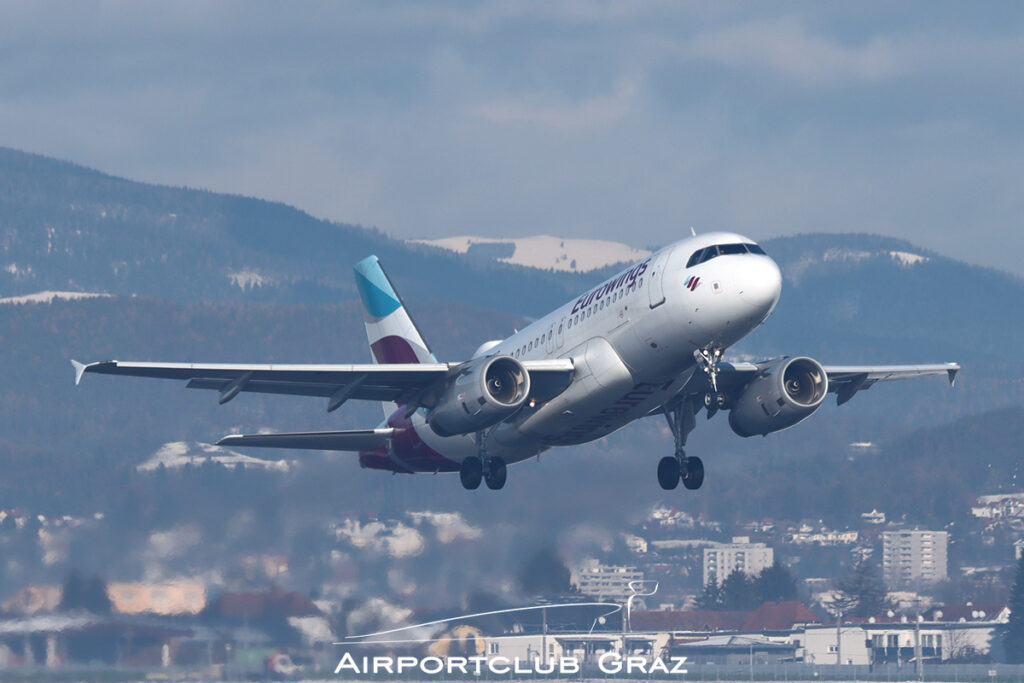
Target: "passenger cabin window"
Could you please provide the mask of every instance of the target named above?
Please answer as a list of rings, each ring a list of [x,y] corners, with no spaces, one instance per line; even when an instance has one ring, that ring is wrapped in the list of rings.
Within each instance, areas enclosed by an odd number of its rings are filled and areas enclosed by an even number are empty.
[[[720,255],[732,255],[750,253],[762,255],[766,255],[763,249],[758,245],[750,243],[748,244],[735,244],[713,245],[697,251],[693,253],[687,263],[687,268],[706,262]]]

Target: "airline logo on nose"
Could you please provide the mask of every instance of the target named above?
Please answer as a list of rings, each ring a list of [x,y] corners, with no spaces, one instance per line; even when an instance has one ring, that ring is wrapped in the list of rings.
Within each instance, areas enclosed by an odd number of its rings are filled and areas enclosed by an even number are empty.
[[[699,283],[700,277],[695,276],[691,276],[684,282],[684,287],[688,288],[692,292],[695,290]]]

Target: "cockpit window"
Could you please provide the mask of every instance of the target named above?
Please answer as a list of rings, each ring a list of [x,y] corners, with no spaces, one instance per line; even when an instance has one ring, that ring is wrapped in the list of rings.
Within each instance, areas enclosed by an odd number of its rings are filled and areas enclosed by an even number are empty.
[[[717,256],[717,247],[713,246],[696,251],[694,254],[693,253],[687,263],[688,268],[697,265]]]
[[[749,253],[765,255],[764,250],[756,244],[751,243],[749,244],[735,244],[713,245],[697,251],[691,256],[687,263],[687,268],[703,263],[721,255],[732,255]]]

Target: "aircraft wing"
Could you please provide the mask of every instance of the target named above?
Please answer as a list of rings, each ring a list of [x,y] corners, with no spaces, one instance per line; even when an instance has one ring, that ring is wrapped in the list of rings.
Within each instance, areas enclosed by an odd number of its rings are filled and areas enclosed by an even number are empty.
[[[461,364],[449,363],[415,364],[350,364],[346,365],[222,364],[104,361],[86,364],[72,360],[77,385],[85,373],[185,380],[188,388],[216,390],[220,392],[219,403],[225,403],[241,392],[251,392],[319,397],[328,399],[327,411],[332,411],[350,399],[394,402],[406,405],[419,405],[432,389],[436,389],[448,378],[458,373]],[[531,377],[531,394],[542,400],[549,399],[564,390],[571,381],[574,369],[570,359],[523,361]]]
[[[216,445],[230,447],[260,447],[341,451],[358,451],[376,449],[384,446],[395,431],[391,428],[377,428],[379,429],[359,430],[243,435],[229,435],[218,441]]]
[[[823,365],[829,380],[828,392],[837,393],[837,404],[841,405],[849,400],[859,391],[867,389],[877,382],[898,380],[930,376],[947,376],[951,386],[960,367],[959,363],[942,363],[937,364],[903,365],[843,365]],[[720,362],[718,366],[720,373],[720,381],[730,385],[744,384],[771,362],[757,364],[753,363],[740,363]],[[703,373],[699,373],[700,378],[703,379]]]

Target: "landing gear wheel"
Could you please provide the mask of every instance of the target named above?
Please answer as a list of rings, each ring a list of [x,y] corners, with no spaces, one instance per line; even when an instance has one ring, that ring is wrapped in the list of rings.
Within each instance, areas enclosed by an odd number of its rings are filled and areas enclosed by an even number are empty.
[[[507,470],[505,461],[501,458],[491,458],[488,464],[488,470],[485,477],[485,481],[488,488],[494,490],[502,489],[505,484],[507,476]]]
[[[460,480],[464,489],[473,490],[478,488],[482,479],[482,464],[479,458],[474,457],[464,459],[460,467]]]
[[[695,490],[701,488],[704,478],[704,467],[702,461],[699,457],[686,457],[681,464],[681,478],[685,488],[689,490]]]
[[[661,487],[666,490],[671,490],[676,488],[680,480],[680,465],[678,460],[674,457],[670,456],[666,456],[659,461],[657,473],[658,473],[658,480]]]

